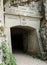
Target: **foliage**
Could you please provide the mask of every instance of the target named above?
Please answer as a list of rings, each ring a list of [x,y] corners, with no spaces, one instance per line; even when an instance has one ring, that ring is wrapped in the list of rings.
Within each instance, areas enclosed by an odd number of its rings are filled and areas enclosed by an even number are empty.
[[[3,31],[4,31],[4,27],[2,26],[0,26],[0,30]]]
[[[1,36],[4,40],[3,39],[1,44],[2,44],[3,57],[3,60],[1,64],[0,62],[0,65],[16,65],[16,62],[14,61],[16,61],[12,54],[10,52],[7,46],[6,39],[6,35],[4,33],[4,27],[2,26],[0,26],[0,38]]]
[[[10,53],[7,47],[6,41],[3,41],[2,44],[3,55],[3,59],[4,63],[0,65],[16,65],[15,61],[16,61],[12,54]]]
[[[3,61],[0,65],[6,65]]]
[[[31,55],[35,58],[42,59],[42,55],[40,53],[38,54]]]
[[[32,57],[35,58],[40,59],[45,61],[46,59],[47,61],[47,55],[46,54],[42,55],[41,53],[36,53],[38,54],[33,54]]]

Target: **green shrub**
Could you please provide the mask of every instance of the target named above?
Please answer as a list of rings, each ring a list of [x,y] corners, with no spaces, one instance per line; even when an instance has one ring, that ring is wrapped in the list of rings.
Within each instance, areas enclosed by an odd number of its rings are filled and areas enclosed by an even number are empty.
[[[12,54],[10,53],[7,47],[6,41],[4,41],[3,40],[2,45],[3,57],[4,64],[0,64],[3,65],[16,65],[16,61]]]

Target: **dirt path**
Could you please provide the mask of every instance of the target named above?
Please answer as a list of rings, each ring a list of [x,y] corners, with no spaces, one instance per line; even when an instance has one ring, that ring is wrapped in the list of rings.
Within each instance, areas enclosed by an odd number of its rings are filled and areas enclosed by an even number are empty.
[[[16,56],[16,61],[17,65],[47,65],[47,63],[41,60],[37,59],[34,58],[28,55],[24,54],[14,54],[15,58]]]

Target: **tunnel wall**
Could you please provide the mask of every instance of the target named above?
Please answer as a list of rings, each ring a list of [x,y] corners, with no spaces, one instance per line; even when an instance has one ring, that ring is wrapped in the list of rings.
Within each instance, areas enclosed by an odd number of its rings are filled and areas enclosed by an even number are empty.
[[[39,46],[38,42],[39,44],[37,35],[36,30],[32,30],[34,31],[30,31],[30,33],[28,33],[28,52],[31,53],[39,53],[40,51]]]

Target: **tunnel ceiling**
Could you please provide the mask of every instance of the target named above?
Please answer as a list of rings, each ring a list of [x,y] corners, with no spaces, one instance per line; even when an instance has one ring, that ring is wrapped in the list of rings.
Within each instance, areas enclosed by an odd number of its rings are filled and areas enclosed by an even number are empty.
[[[11,27],[11,29],[22,29],[28,31],[36,30],[34,28],[27,26],[14,26],[16,27]]]
[[[10,32],[14,35],[15,34],[26,34],[30,32],[31,31],[36,30],[32,28],[27,26],[14,26],[16,27],[12,27],[10,30],[14,32]]]

